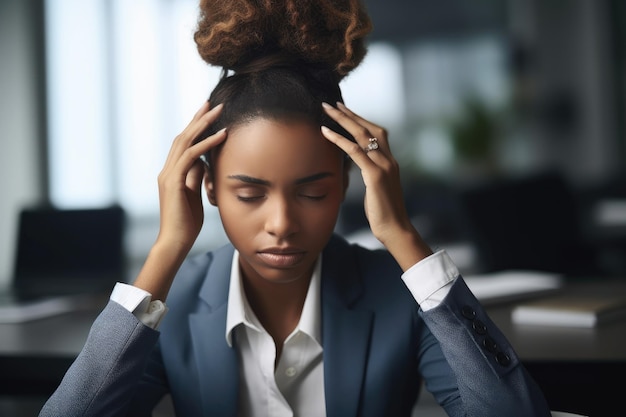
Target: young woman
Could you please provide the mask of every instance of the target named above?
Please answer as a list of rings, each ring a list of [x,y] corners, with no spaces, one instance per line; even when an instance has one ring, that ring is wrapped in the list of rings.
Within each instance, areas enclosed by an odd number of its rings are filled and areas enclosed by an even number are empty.
[[[225,68],[224,77],[172,146],[159,179],[161,222],[159,235],[133,285],[117,284],[110,301],[94,324],[83,350],[41,412],[41,416],[148,416],[163,395],[170,392],[178,416],[410,416],[422,382],[451,416],[549,416],[546,402],[509,343],[475,299],[445,251],[433,253],[410,222],[403,203],[398,166],[392,154],[385,130],[344,107],[338,82],[360,63],[365,53],[364,38],[372,26],[358,0],[208,1],[201,2],[201,17],[195,38],[200,54],[208,63]],[[332,233],[347,189],[351,163],[358,165],[366,187],[364,206],[372,232],[387,249],[373,252],[349,243]],[[186,260],[203,222],[202,184],[210,202],[217,207],[230,245]]]

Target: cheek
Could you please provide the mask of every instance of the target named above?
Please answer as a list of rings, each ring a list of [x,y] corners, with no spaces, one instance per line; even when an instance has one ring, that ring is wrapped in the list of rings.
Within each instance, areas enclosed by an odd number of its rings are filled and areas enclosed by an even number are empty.
[[[239,200],[231,193],[221,193],[217,192],[216,197],[218,202],[217,206],[223,223],[231,224],[235,226],[240,222],[242,225],[251,223],[258,215],[258,210],[254,210],[251,206],[243,203]]]
[[[261,227],[257,215],[253,212],[240,210],[235,206],[224,204],[220,202],[217,206],[224,232],[230,241],[238,247],[245,243],[250,241],[254,235],[258,234],[259,230]]]
[[[309,230],[313,233],[316,231],[327,233],[334,229],[339,213],[342,200],[340,195],[338,195],[321,204],[312,206],[302,210],[300,218],[303,229]]]

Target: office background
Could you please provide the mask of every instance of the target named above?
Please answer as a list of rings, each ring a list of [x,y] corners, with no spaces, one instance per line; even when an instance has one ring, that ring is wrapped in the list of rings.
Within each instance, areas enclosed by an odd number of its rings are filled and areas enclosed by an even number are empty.
[[[538,175],[554,185],[554,172],[573,192],[574,200],[560,199],[558,209],[552,204],[561,191],[530,194],[531,222],[539,227],[516,232],[544,233],[538,238],[549,245],[560,240],[546,239],[556,232],[568,234],[568,223],[546,230],[571,213],[593,243],[615,245],[602,271],[626,278],[623,256],[626,232],[624,163],[626,159],[626,2],[616,0],[366,0],[375,28],[371,36],[372,48],[364,66],[349,77],[344,88],[347,102],[364,115],[388,127],[406,181],[407,201],[414,211],[416,223],[434,245],[455,248],[455,243],[471,241],[464,219],[456,210],[455,190],[495,184],[495,190],[507,179]],[[60,63],[50,61],[50,10],[75,10],[74,20],[56,20],[57,30],[65,22],[89,24],[77,34],[95,43],[94,31],[114,27],[132,31],[127,46],[110,40],[107,56],[135,58],[130,39],[147,35],[131,19],[119,25],[114,16],[128,17],[144,8],[143,23],[165,11],[179,4],[188,24],[195,0],[147,0],[130,2],[110,0],[0,0],[0,287],[10,283],[18,212],[22,207],[53,202],[62,206],[121,203],[130,213],[128,249],[133,265],[140,263],[157,231],[156,176],[169,143],[205,96],[216,74],[201,66],[193,66],[194,75],[208,71],[200,87],[180,85],[182,77],[174,71],[159,76],[192,95],[177,98],[177,108],[147,107],[141,114],[118,94],[119,89],[132,93],[142,78],[120,79],[120,71],[141,67],[142,62],[106,62],[96,46],[91,51],[69,48],[70,38],[58,54],[70,52],[82,59],[61,61],[86,77],[70,79],[78,91],[64,90],[63,77],[50,86],[50,71]],[[136,131],[111,115],[121,110],[149,122],[159,118],[159,145],[140,172],[119,174],[133,167],[133,152],[127,153],[119,143],[102,154],[57,151],[59,138],[72,137],[77,129],[88,129],[83,141],[102,140],[106,143],[124,141]],[[354,183],[339,227],[348,234],[358,232],[363,226],[358,180]],[[82,119],[70,105],[66,110],[54,101],[83,94],[93,113],[102,112],[117,123],[114,128],[100,119]],[[220,243],[224,238],[218,233],[200,236],[198,251]],[[609,202],[596,212],[585,203]],[[107,10],[107,21],[101,22],[94,10]],[[69,131],[64,133],[58,120],[70,121]],[[532,181],[513,193],[520,196]],[[133,184],[143,187],[133,196]],[[579,213],[578,202],[589,210]],[[209,222],[216,219],[209,207]],[[192,47],[190,36],[182,43]],[[514,212],[516,201],[506,209]]]
[[[463,184],[554,169],[576,190],[587,190],[620,178],[626,156],[626,138],[624,131],[625,71],[624,67],[625,7],[619,0],[586,1],[582,0],[436,1],[366,1],[375,25],[366,69],[351,75],[345,88],[346,101],[359,111],[388,127],[411,194],[411,184]],[[133,190],[121,190],[119,183],[129,182],[132,172],[125,178],[105,179],[109,191],[90,200],[90,190],[106,188],[88,181],[90,173],[70,170],[64,175],[84,180],[78,185],[51,179],[51,174],[57,166],[87,166],[97,173],[99,154],[74,154],[64,162],[62,153],[54,159],[54,135],[64,137],[54,117],[72,117],[71,106],[65,115],[58,110],[69,91],[53,92],[49,72],[56,63],[50,61],[50,24],[45,15],[46,10],[69,10],[84,2],[31,0],[25,1],[1,0],[0,66],[2,151],[0,155],[0,285],[6,285],[11,274],[17,214],[21,207],[50,202],[64,206],[129,202],[131,215],[129,249],[137,260],[146,253],[156,226],[155,176],[167,143],[152,157],[152,169],[142,169],[143,189],[153,190],[129,200]],[[85,51],[73,51],[77,59],[64,64],[84,69],[92,85],[105,79],[112,65]],[[171,139],[196,105],[195,101],[172,113],[172,120],[162,142]],[[143,2],[143,7],[183,2],[193,12],[194,1],[165,2],[156,0]],[[210,68],[205,76],[198,98],[211,86]],[[204,241],[205,246],[220,243],[223,236],[218,233]],[[115,141],[115,129],[110,128],[103,140]],[[342,226],[348,233],[360,225],[347,222]],[[90,66],[101,65],[99,74],[89,74]],[[95,110],[116,104],[94,102]],[[88,15],[79,13],[78,19],[89,25]],[[358,184],[352,201],[358,203]],[[90,128],[97,129],[102,121],[95,121]],[[98,89],[93,89],[94,97],[99,100]],[[112,177],[117,165],[110,165]],[[434,239],[448,239],[435,233]]]

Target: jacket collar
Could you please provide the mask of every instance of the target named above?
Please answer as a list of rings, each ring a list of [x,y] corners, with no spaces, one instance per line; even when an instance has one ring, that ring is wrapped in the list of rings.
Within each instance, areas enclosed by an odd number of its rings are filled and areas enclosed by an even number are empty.
[[[234,251],[234,247],[229,244],[211,252],[208,256],[212,257],[210,265],[202,284],[199,293],[199,297],[209,306],[212,311],[218,309],[227,303],[230,279],[230,275]]]
[[[199,291],[199,297],[206,305],[204,309],[200,308],[198,313],[191,314],[188,318],[200,385],[203,389],[201,396],[204,415],[215,417],[237,416],[239,385],[238,360],[236,351],[227,345],[224,338],[226,323],[227,303],[231,264],[234,250],[232,246],[228,245],[217,250],[208,255],[212,257],[210,265]]]

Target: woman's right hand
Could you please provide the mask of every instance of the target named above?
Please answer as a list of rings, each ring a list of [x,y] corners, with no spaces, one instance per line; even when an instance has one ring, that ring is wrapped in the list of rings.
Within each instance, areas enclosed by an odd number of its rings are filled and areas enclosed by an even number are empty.
[[[222,104],[210,109],[208,101],[200,108],[186,127],[174,140],[163,168],[158,177],[160,216],[160,229],[156,240],[145,263],[134,284],[151,293],[154,299],[164,300],[177,270],[191,249],[202,227],[204,215],[202,200],[202,185],[205,169],[199,157],[227,139],[226,131],[222,130],[202,140],[196,142],[197,137],[220,115]]]
[[[224,130],[194,144],[195,139],[217,118],[221,110],[222,104],[210,110],[208,101],[198,111],[185,129],[174,140],[163,168],[158,177],[160,216],[160,230],[156,242],[166,244],[173,250],[179,250],[186,253],[190,250],[198,235],[203,224],[202,183],[204,172],[204,163],[198,158],[227,138]]]

